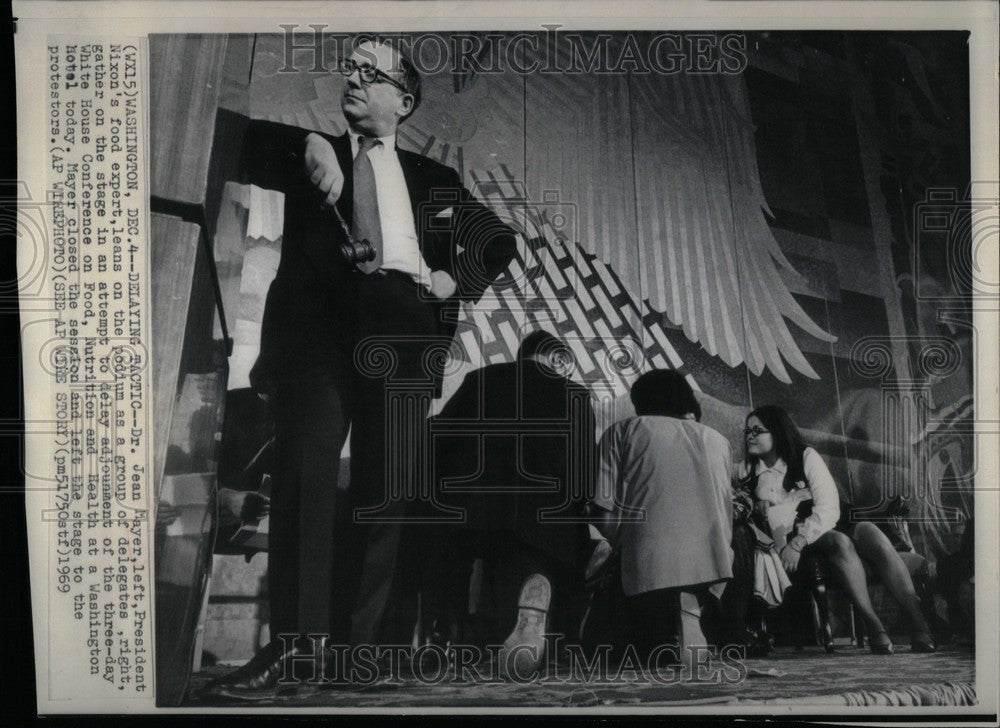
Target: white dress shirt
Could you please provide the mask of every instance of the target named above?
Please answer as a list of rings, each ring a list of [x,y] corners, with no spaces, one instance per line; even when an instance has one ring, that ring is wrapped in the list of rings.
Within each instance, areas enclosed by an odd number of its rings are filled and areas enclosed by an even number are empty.
[[[392,135],[379,138],[381,144],[374,146],[368,153],[374,172],[383,246],[381,270],[396,270],[411,276],[415,282],[424,286],[429,291],[431,287],[430,268],[422,258],[417,237],[409,193],[396,150],[396,137]],[[356,157],[359,149],[359,135],[352,130],[348,130],[352,151],[352,158]]]
[[[796,484],[797,489],[806,489],[810,492],[813,502],[812,514],[799,525],[798,534],[804,537],[807,544],[811,544],[822,535],[835,527],[840,517],[840,500],[838,488],[822,457],[812,447],[806,447],[803,454],[803,462],[805,481]],[[785,461],[780,456],[771,467],[767,467],[762,461],[758,461],[756,471],[758,477],[755,500],[766,500],[770,502],[777,502],[785,492],[783,483],[787,468]],[[740,476],[745,477],[749,470],[746,461],[740,466]],[[795,516],[795,508],[789,510],[790,526]]]

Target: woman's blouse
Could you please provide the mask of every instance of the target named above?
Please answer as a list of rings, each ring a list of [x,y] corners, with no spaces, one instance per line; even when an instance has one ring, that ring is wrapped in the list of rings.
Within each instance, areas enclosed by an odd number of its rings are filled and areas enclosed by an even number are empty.
[[[840,501],[838,489],[828,468],[820,455],[812,447],[807,447],[803,454],[805,480],[796,483],[796,489],[806,489],[810,492],[813,502],[812,513],[798,525],[798,534],[804,537],[808,545],[827,532],[834,528],[840,517]],[[787,464],[779,457],[771,467],[767,467],[762,461],[758,461],[756,470],[757,484],[754,495],[756,500],[766,500],[770,503],[780,503],[785,500],[784,479],[787,472]],[[742,479],[749,473],[749,465],[745,461],[740,465],[739,474]],[[801,500],[801,495],[793,500]]]

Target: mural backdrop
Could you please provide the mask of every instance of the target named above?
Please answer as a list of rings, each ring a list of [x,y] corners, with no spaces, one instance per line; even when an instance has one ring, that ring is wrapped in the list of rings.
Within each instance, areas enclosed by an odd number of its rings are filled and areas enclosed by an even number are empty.
[[[563,335],[573,350],[578,375],[609,396],[622,397],[635,374],[651,366],[676,368],[719,404],[719,426],[733,437],[747,408],[767,402],[785,405],[803,427],[829,437],[845,497],[857,503],[879,503],[884,494],[945,467],[939,462],[912,473],[912,448],[939,425],[908,426],[905,436],[885,423],[894,380],[919,379],[929,387],[950,376],[969,380],[968,351],[958,351],[962,320],[943,327],[935,320],[937,306],[916,300],[914,276],[960,300],[968,293],[950,271],[946,252],[922,242],[907,213],[931,185],[953,184],[961,196],[968,184],[967,99],[954,75],[965,73],[961,34],[758,33],[746,35],[747,67],[739,73],[452,73],[449,69],[424,77],[424,102],[402,130],[399,143],[459,169],[468,186],[522,232],[518,259],[485,302],[463,310],[445,399],[469,368],[510,359],[523,332],[544,327]],[[338,104],[343,78],[335,72],[313,72],[309,53],[289,73],[284,36],[256,37],[250,86],[250,115],[336,134],[346,129]],[[247,209],[250,244],[243,269],[229,387],[244,387],[257,349],[264,296],[280,255],[282,196],[252,187],[233,192],[233,204]],[[948,339],[940,354],[955,361],[932,372],[920,372],[920,349],[936,335]],[[941,400],[918,404],[934,410],[970,404],[972,391],[959,385]],[[889,357],[882,373],[856,364],[874,351]],[[523,43],[516,58],[522,66],[546,62]],[[621,55],[626,36],[620,33],[608,42],[608,58]],[[556,66],[571,67],[569,45],[557,45]],[[925,538],[938,549],[947,548],[938,523]],[[851,441],[872,444],[863,468]],[[948,460],[952,471],[972,472],[968,457]],[[947,497],[967,515],[969,494]],[[924,507],[929,522],[942,520],[936,502]],[[605,412],[606,424],[622,411],[616,405]],[[648,44],[653,34],[639,34],[638,45]],[[914,267],[914,250],[927,259]]]
[[[977,209],[969,203],[967,34],[957,33],[745,33],[745,64],[732,73],[648,73],[621,63],[617,73],[452,73],[450,67],[424,78],[424,102],[401,132],[399,144],[454,166],[475,193],[520,231],[518,258],[481,303],[462,310],[442,402],[471,368],[511,359],[523,334],[542,327],[562,335],[573,352],[574,376],[589,383],[602,402],[600,428],[628,411],[626,387],[638,373],[654,366],[681,370],[701,393],[706,420],[740,449],[742,421],[751,407],[769,402],[786,406],[830,465],[844,499],[860,511],[905,496],[904,537],[930,562],[955,551],[972,511],[972,242],[967,231]],[[157,592],[174,607],[160,609],[159,632],[195,635],[162,659],[187,664],[204,649],[220,659],[246,659],[265,639],[260,599],[266,557],[213,556],[215,496],[242,468],[219,442],[267,440],[258,399],[245,388],[258,349],[265,294],[281,257],[281,195],[236,183],[240,114],[337,134],[346,128],[338,106],[343,77],[316,70],[310,52],[289,65],[283,36],[254,36],[162,36],[151,39],[155,302],[157,462],[160,499],[175,503],[182,494],[205,505],[201,521],[158,548]],[[630,43],[643,48],[653,35],[621,33],[606,40],[607,57],[627,57]],[[523,67],[535,60],[570,67],[565,46],[541,60],[522,43],[514,58]],[[202,597],[210,591],[205,622],[197,622]]]

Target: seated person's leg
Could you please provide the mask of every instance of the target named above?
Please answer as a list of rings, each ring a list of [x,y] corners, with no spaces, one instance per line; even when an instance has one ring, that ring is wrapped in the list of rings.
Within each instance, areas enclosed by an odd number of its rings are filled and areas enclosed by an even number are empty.
[[[921,606],[907,568],[887,537],[877,525],[869,522],[859,522],[853,529],[852,538],[859,556],[869,564],[906,614],[909,621],[911,632],[911,645],[915,650],[927,652],[933,651],[933,638],[921,611]]]
[[[860,613],[868,627],[870,635],[870,645],[873,652],[891,652],[892,646],[885,629],[875,612],[870,600],[864,567],[849,537],[840,531],[832,530],[823,534],[811,545],[806,549],[817,549],[827,556],[831,567],[848,596]]]

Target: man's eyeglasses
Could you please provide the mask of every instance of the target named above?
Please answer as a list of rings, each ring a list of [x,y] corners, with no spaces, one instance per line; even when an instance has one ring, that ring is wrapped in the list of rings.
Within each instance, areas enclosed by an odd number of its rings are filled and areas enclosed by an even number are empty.
[[[745,428],[743,432],[745,437],[749,437],[752,436],[756,438],[763,434],[769,434],[769,431],[757,426],[753,426],[755,427]]]
[[[407,89],[401,84],[379,69],[367,63],[363,64],[358,64],[353,58],[347,58],[338,60],[338,70],[343,76],[348,77],[357,71],[362,82],[366,84],[370,84],[378,82],[385,82],[389,83],[405,93],[409,93]]]

